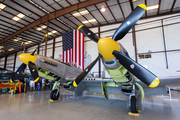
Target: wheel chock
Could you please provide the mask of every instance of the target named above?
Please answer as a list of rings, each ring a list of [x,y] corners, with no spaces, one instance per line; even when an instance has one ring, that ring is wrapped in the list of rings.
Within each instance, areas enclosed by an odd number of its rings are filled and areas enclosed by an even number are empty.
[[[130,112],[127,114],[135,116],[140,116],[140,113],[133,113]]]
[[[48,100],[53,102],[55,100],[52,99]]]
[[[62,98],[57,98],[60,100]]]

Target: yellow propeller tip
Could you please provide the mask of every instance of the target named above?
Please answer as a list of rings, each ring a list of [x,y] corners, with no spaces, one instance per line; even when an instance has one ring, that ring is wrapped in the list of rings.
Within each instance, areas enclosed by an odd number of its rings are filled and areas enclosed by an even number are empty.
[[[74,80],[73,82],[73,86],[76,87],[77,87],[77,84]]]
[[[10,79],[10,82],[13,83],[12,79]]]
[[[139,4],[138,6],[146,10],[146,5],[144,4]]]
[[[158,86],[160,82],[158,77],[155,79],[154,80],[149,86],[149,87],[153,88]]]
[[[39,77],[35,79],[34,82],[37,82],[39,79]]]
[[[23,41],[21,44],[22,47],[23,43]]]
[[[47,34],[44,36],[47,37],[49,35]]]
[[[82,25],[78,27],[78,30],[82,27],[85,25]]]

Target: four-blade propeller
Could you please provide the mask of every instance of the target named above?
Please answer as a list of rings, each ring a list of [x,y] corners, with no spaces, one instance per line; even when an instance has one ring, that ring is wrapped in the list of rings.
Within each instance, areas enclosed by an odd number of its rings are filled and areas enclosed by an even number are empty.
[[[108,38],[102,38],[99,40],[97,36],[91,31],[86,27],[82,25],[77,29],[93,41],[97,43],[98,43],[98,48],[100,55],[78,76],[73,83],[74,87],[78,87],[77,86],[83,79],[97,62],[102,56],[104,60],[105,59],[108,58],[109,60],[113,58],[111,57],[116,57],[116,59],[118,59],[120,64],[121,64],[129,71],[139,79],[143,82],[150,87],[154,87],[158,86],[159,82],[159,80],[155,75],[145,68],[130,58],[118,51],[120,49],[117,42],[115,41],[122,39],[135,24],[140,18],[144,13],[146,9],[146,5],[142,4],[139,4],[135,9],[126,19],[120,26],[116,31],[113,36],[112,39]],[[100,45],[101,48],[99,48]],[[108,56],[106,55],[109,54]]]
[[[13,72],[12,78],[11,76],[10,81],[11,83],[15,81],[13,80],[16,80],[19,75],[25,70],[27,65],[28,65],[30,71],[32,76],[33,77],[35,82],[37,82],[39,79],[39,77],[37,69],[34,63],[36,59],[36,55],[34,54],[42,42],[44,42],[45,38],[49,35],[46,34],[39,45],[38,46],[32,53],[23,53],[19,55],[19,59],[23,62],[20,66],[14,74]],[[25,49],[24,47],[26,46],[22,47]]]

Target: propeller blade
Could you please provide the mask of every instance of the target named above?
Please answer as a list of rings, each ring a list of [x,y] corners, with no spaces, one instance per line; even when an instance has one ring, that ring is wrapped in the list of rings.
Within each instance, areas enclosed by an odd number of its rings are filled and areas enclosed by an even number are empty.
[[[25,45],[22,41],[21,46],[23,46],[23,52],[26,53],[26,50]]]
[[[113,36],[112,39],[116,41],[122,39],[135,24],[140,18],[144,13],[146,9],[146,5],[142,4],[141,4],[139,5],[138,5],[135,9],[125,20],[116,31]]]
[[[78,30],[86,36],[93,41],[97,43],[99,39],[99,37],[86,27],[87,26],[82,25],[78,27]]]
[[[35,64],[30,61],[28,62],[29,70],[30,70],[32,77],[33,75],[34,81],[35,82],[37,82],[39,79],[39,77],[37,69],[35,65]]]
[[[78,87],[77,86],[89,72],[97,62],[102,56],[100,53],[99,56],[87,67],[85,69],[82,73],[81,71],[81,74],[74,80],[73,85],[74,87]]]
[[[159,78],[152,73],[148,70],[139,64],[135,62],[135,61],[123,54],[117,51],[113,51],[113,55],[118,59],[120,64],[121,64],[129,71],[144,83],[150,87],[157,87],[159,84]]]
[[[37,47],[31,54],[31,55],[35,55],[34,54],[38,48],[39,48],[40,44],[44,42],[46,37],[49,35],[47,34],[46,34],[39,45]]]
[[[26,64],[22,63],[20,67],[19,67],[15,73],[14,72],[11,78],[10,77],[10,82],[13,83],[14,81],[14,79],[15,81],[17,77],[23,72],[26,67]]]

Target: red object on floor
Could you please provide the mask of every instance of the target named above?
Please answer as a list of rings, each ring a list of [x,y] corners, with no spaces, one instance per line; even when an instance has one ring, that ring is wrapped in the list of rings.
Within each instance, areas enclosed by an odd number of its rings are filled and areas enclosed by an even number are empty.
[[[180,72],[180,70],[175,71],[178,72]]]
[[[21,84],[19,84],[19,93],[21,93]]]
[[[16,86],[12,85],[0,84],[0,88],[5,88],[14,87]]]

